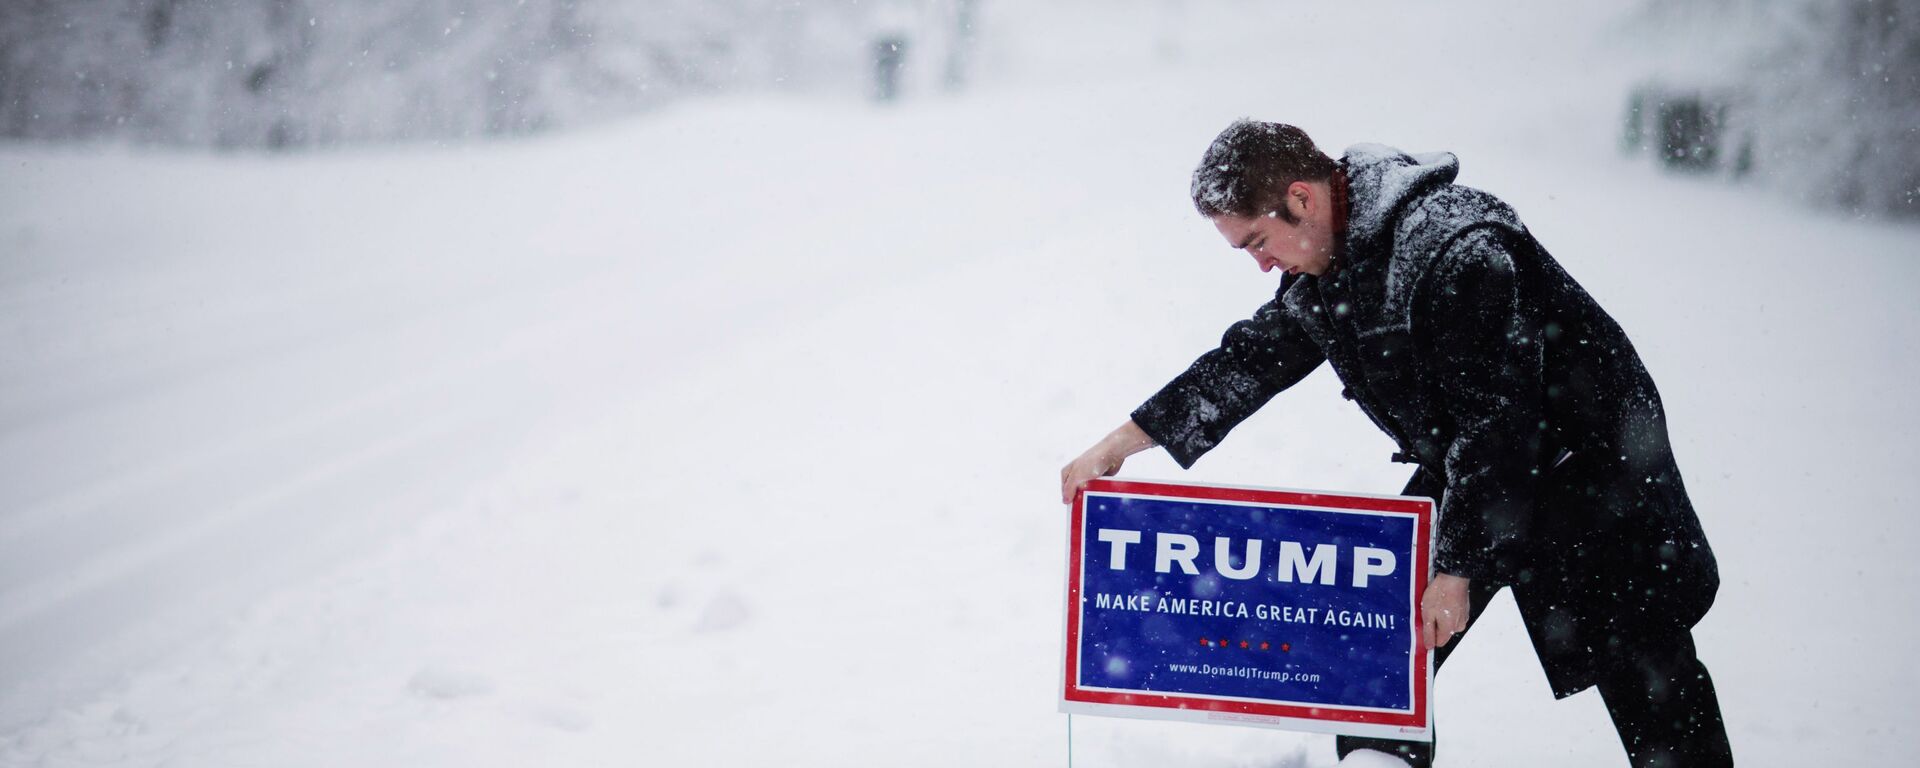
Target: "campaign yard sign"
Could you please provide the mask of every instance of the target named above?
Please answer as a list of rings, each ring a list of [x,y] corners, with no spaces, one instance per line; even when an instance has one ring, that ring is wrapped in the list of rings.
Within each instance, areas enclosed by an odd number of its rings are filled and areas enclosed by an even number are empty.
[[[1089,483],[1071,508],[1062,712],[1221,723],[1413,740],[1431,740],[1430,655],[1419,643],[1419,598],[1429,579],[1433,501],[1421,498],[1100,479]]]

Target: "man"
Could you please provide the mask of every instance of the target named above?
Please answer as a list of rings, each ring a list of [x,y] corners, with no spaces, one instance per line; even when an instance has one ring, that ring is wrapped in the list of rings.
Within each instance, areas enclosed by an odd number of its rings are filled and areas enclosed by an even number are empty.
[[[1438,498],[1436,574],[1422,598],[1422,636],[1438,667],[1494,594],[1509,585],[1556,698],[1598,687],[1633,766],[1730,766],[1731,759],[1711,679],[1695,655],[1690,630],[1710,606],[1718,585],[1717,567],[1671,454],[1660,396],[1623,331],[1535,240],[1509,207],[1488,193],[1452,184],[1459,168],[1452,154],[1410,156],[1382,146],[1358,145],[1334,162],[1295,126],[1241,120],[1219,134],[1193,175],[1192,200],[1233,248],[1248,252],[1263,271],[1284,270],[1277,295],[1138,409],[1128,421],[1062,470],[1063,502],[1091,478],[1114,474],[1131,454],[1158,444],[1187,468],[1245,418],[1326,360],[1346,386],[1343,392],[1401,447],[1392,459],[1417,466],[1403,494]],[[1432,764],[1432,744],[1341,737],[1339,755],[1372,748],[1423,766]]]

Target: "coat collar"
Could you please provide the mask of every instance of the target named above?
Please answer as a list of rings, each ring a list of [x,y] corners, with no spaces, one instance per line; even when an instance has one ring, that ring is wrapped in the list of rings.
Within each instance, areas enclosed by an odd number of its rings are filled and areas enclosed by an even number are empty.
[[[1358,144],[1346,150],[1340,162],[1347,181],[1348,209],[1344,231],[1340,241],[1340,259],[1349,263],[1370,258],[1391,240],[1394,224],[1405,204],[1435,188],[1452,182],[1459,173],[1458,159],[1452,154],[1443,152],[1412,155],[1379,144]]]

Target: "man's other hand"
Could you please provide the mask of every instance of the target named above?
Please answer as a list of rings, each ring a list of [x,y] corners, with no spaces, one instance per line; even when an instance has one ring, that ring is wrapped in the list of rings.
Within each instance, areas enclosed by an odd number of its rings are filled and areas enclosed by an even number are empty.
[[[1426,589],[1421,600],[1423,623],[1422,639],[1426,649],[1430,650],[1448,644],[1466,628],[1470,612],[1469,579],[1439,572]]]
[[[1081,487],[1094,478],[1114,475],[1119,471],[1127,457],[1153,446],[1154,442],[1133,421],[1129,420],[1061,469],[1061,496],[1063,504],[1070,504]]]

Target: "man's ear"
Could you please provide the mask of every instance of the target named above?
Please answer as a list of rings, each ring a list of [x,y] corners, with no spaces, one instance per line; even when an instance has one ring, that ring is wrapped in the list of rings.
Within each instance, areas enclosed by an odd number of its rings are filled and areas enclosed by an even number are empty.
[[[1312,187],[1303,181],[1294,181],[1288,188],[1284,203],[1297,220],[1304,221],[1307,217],[1310,205],[1317,202]]]

